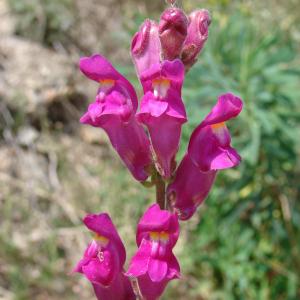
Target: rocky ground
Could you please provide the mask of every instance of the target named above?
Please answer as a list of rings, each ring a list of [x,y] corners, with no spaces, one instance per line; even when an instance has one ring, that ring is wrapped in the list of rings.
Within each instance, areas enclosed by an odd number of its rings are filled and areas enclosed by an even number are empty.
[[[138,197],[142,203],[146,201],[145,195],[138,195],[139,187],[128,175],[111,150],[106,137],[101,131],[78,125],[78,119],[96,90],[96,86],[84,79],[77,70],[77,62],[80,52],[67,53],[46,48],[40,44],[14,35],[15,19],[10,13],[6,1],[0,0],[0,200],[0,299],[6,300],[15,299],[74,299],[74,293],[78,294],[78,299],[90,299],[91,293],[85,280],[76,276],[69,278],[68,274],[85,247],[88,237],[80,221],[86,211],[95,211],[110,210],[116,219],[116,224],[125,224],[125,220],[138,218],[139,212],[132,204]],[[90,33],[85,45],[90,50],[97,44],[95,38],[97,32],[92,32],[88,25],[78,29]],[[132,237],[126,242],[133,245],[134,237],[134,230],[133,225],[121,228],[122,235]],[[80,9],[83,20],[94,12]],[[115,55],[121,57],[126,52],[120,51]],[[109,13],[98,7],[103,15]],[[129,184],[133,188],[124,190]],[[80,6],[83,1],[77,1]]]

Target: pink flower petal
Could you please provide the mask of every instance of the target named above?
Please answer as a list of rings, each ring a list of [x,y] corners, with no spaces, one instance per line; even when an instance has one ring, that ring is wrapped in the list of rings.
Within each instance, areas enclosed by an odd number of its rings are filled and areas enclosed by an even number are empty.
[[[96,54],[90,57],[84,57],[80,59],[79,67],[82,72],[89,78],[97,82],[101,80],[115,80],[119,86],[121,86],[127,90],[132,102],[135,111],[137,108],[138,102],[136,94],[134,89],[130,82],[114,68],[110,62],[104,57],[98,54]]]
[[[217,103],[209,114],[205,119],[194,131],[191,136],[188,148],[188,152],[194,164],[198,166],[203,173],[212,170],[219,170],[234,167],[240,163],[240,157],[234,149],[230,145],[231,139],[230,134],[224,122],[236,117],[241,111],[243,105],[241,100],[232,94],[228,93],[220,96]]]
[[[148,273],[151,280],[151,281],[156,282],[161,282],[166,277],[168,270],[168,265],[165,261],[157,259],[151,259],[149,263],[148,269]]]
[[[127,272],[126,273],[127,276],[134,277],[138,277],[144,274],[148,271],[148,267],[150,259],[151,248],[151,244],[147,240],[143,240],[137,252],[133,258],[131,260],[129,268]]]
[[[102,285],[105,286],[109,286],[115,277],[118,272],[117,271],[116,267],[113,262],[113,259],[108,251],[104,251],[103,254],[103,261],[101,261],[97,258],[91,259],[90,262],[82,267],[82,271],[83,273],[87,278],[89,280],[93,283],[97,283]]]

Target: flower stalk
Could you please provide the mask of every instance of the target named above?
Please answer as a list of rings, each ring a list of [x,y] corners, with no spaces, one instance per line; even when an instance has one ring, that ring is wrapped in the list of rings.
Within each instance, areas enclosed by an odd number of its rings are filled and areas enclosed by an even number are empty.
[[[156,202],[160,207],[162,209],[166,209],[166,184],[161,175],[157,172],[155,177],[156,198]]]
[[[133,277],[131,279],[130,277],[130,282],[134,293],[136,298],[135,300],[144,300],[144,299],[141,293],[139,285],[137,278]]]

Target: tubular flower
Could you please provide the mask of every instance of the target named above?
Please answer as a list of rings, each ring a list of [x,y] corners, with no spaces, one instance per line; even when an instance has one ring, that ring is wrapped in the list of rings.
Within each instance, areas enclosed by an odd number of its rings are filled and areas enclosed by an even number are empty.
[[[130,262],[129,270],[125,275],[138,278],[138,280],[142,294],[146,300],[153,300],[158,299],[163,292],[168,282],[173,279],[180,277],[180,268],[176,258],[172,251],[178,239],[179,233],[179,225],[177,216],[165,210],[161,210],[158,204],[153,204],[145,213],[138,224],[137,235],[137,244],[139,248],[137,252]]]
[[[218,170],[234,167],[240,163],[241,159],[239,155],[235,149],[231,147],[231,139],[230,134],[226,126],[225,122],[235,117],[241,112],[243,104],[239,98],[230,93],[219,96],[217,103],[205,119],[194,131],[190,139],[188,150],[178,168],[174,182],[170,184],[167,191],[169,200],[174,208],[178,211],[180,220],[187,220],[193,215],[197,208],[206,198],[212,186]]]
[[[187,70],[191,68],[197,60],[197,58],[203,47],[208,37],[208,32],[209,26],[211,22],[211,18],[209,13],[206,9],[203,9],[192,12],[189,17],[190,21],[188,28],[188,32],[187,37],[184,44],[181,58]]]
[[[124,246],[110,218],[106,213],[96,215],[87,215],[83,221],[87,228],[93,232],[94,238],[86,250],[83,257],[75,267],[74,272],[78,272],[84,274],[87,279],[92,283],[96,295],[99,300],[113,299],[118,300],[133,300],[135,297],[128,279],[122,272],[123,267],[126,258],[126,254]]]
[[[181,53],[182,47],[187,35],[188,21],[187,17],[181,9],[175,8],[169,8],[164,11],[161,17],[159,25],[159,35],[161,43],[162,49],[163,58],[166,60],[173,60],[179,57]]]
[[[167,192],[171,207],[175,208],[181,220],[187,220],[191,218],[195,212],[198,206],[205,200],[208,195],[211,188],[214,182],[217,172],[214,170],[207,172],[203,172],[193,163],[188,154],[186,154],[180,164],[176,173],[175,181],[169,186]]]
[[[104,129],[108,135],[113,146],[125,164],[137,180],[142,181],[146,180],[148,176],[147,169],[151,164],[150,144],[148,138],[141,125],[136,121],[135,114],[138,104],[137,97],[134,89],[128,80],[115,70],[113,66],[103,57],[99,55],[80,59],[80,69],[87,77],[100,83],[100,86],[95,101],[89,105],[88,110],[80,119],[82,123],[87,124]]]
[[[135,34],[132,40],[131,49],[131,55],[135,65],[137,74],[140,77],[144,71],[148,70],[151,66],[160,63],[161,47],[160,38],[159,40],[158,24],[151,20],[147,19],[141,26],[139,31]]]
[[[172,167],[179,145],[182,125],[187,121],[185,108],[181,98],[181,90],[184,78],[184,67],[180,60],[177,59],[173,61],[165,61],[161,64],[154,65],[151,69],[143,73],[141,80],[145,93],[144,97],[142,98],[140,111],[137,115],[138,120],[145,125],[146,125],[149,131],[153,148],[161,175],[165,178],[169,178],[173,172]]]

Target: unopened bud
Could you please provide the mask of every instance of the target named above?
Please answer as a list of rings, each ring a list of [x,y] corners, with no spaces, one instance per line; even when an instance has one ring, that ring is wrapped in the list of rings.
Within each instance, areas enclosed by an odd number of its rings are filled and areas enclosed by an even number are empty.
[[[188,27],[188,33],[183,48],[181,58],[187,70],[197,61],[197,58],[203,47],[208,37],[208,32],[209,26],[211,22],[211,18],[209,13],[206,9],[202,9],[193,12],[189,17],[190,19],[190,23]]]
[[[185,40],[187,36],[188,20],[186,16],[182,10],[177,8],[170,8],[165,10],[161,17],[159,25],[159,35],[161,43],[162,49],[163,58],[167,60],[173,60],[179,57]]]
[[[153,21],[149,20],[145,20],[145,21],[140,28],[138,32],[134,35],[131,46],[131,52],[133,60],[135,64],[138,75],[141,76],[142,73],[147,70],[153,65],[160,63],[160,58],[161,48],[158,31],[158,25]]]

